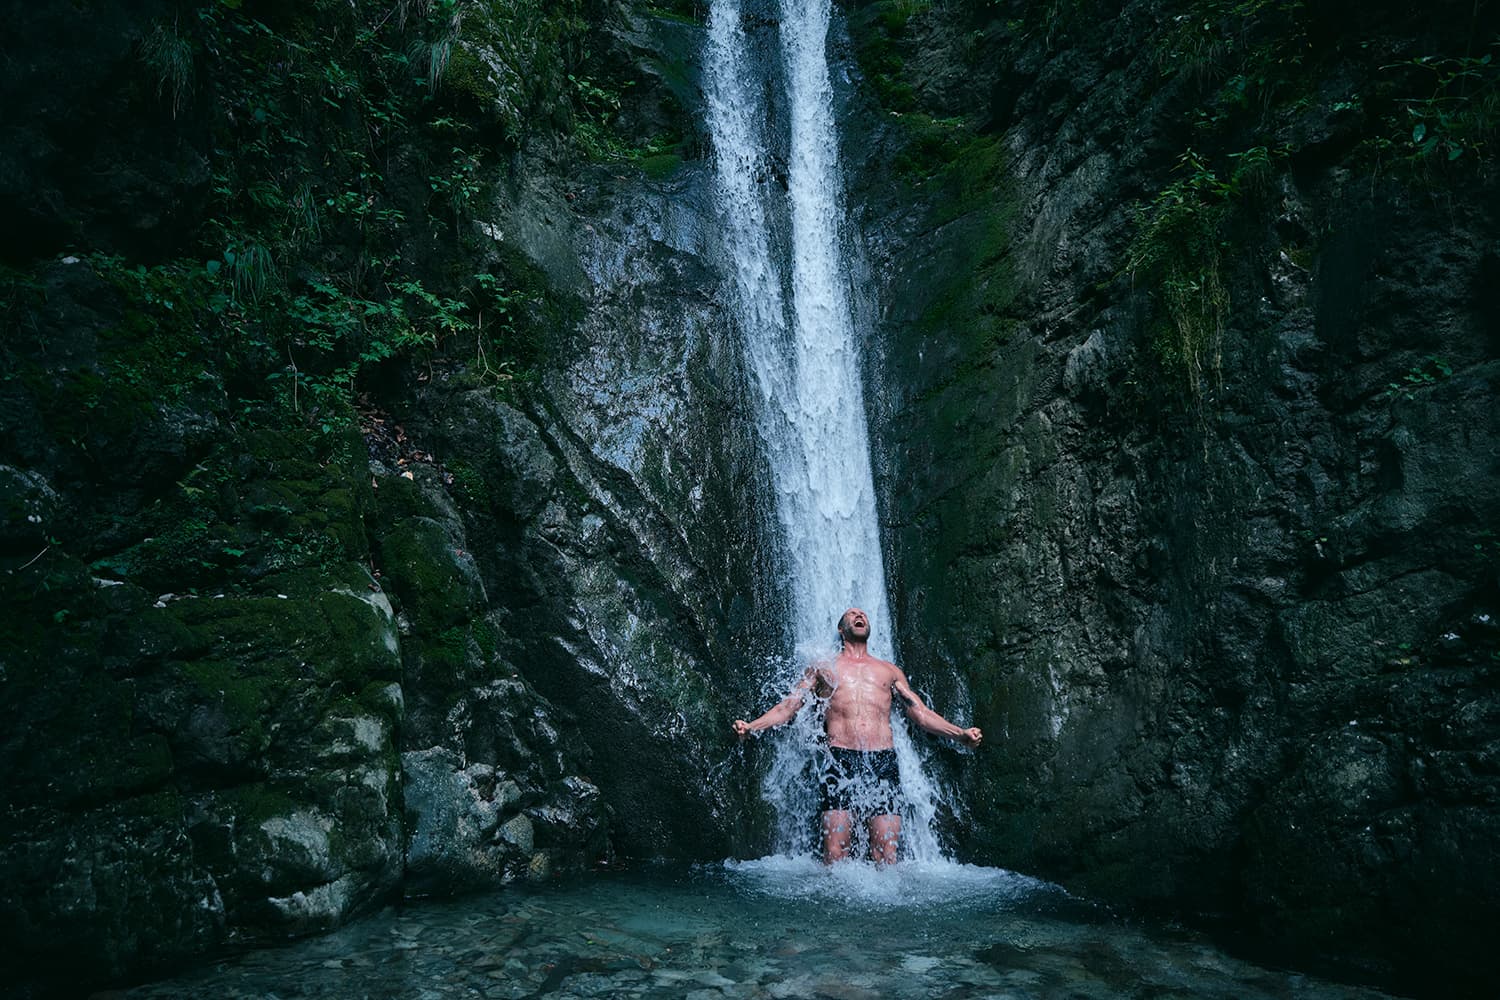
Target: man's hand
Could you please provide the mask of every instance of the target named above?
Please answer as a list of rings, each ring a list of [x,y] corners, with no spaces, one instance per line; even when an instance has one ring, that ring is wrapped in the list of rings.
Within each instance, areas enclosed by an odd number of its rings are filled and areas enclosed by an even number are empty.
[[[753,731],[750,726],[745,720],[736,719],[733,723],[733,728],[738,738],[742,740]]]
[[[972,727],[963,730],[959,737],[960,742],[969,747],[977,747],[981,742],[983,737],[982,732],[978,727]]]

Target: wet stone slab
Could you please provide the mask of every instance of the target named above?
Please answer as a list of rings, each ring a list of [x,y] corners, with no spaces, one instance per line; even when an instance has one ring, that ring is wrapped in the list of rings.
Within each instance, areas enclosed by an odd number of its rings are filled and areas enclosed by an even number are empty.
[[[1384,994],[1261,967],[1230,956],[1195,938],[1151,932],[1120,922],[1052,886],[1005,871],[967,866],[904,864],[883,872],[850,862],[831,871],[805,859],[772,858],[691,868],[661,867],[387,911],[325,937],[243,956],[113,995],[136,1000],[189,997],[241,1000],[316,996],[326,1000],[573,997],[648,998],[824,998],[830,1000],[991,997],[1012,1000],[1077,1000],[1140,996],[1226,1000],[1296,997],[1300,1000],[1376,1000]]]

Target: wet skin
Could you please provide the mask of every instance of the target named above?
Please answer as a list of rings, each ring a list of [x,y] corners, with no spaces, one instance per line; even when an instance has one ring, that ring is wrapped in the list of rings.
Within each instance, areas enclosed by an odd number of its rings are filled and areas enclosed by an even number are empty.
[[[923,730],[976,747],[983,741],[981,729],[958,727],[927,707],[911,688],[904,673],[892,663],[871,656],[866,649],[870,633],[869,617],[858,608],[848,609],[838,623],[844,647],[835,659],[814,664],[784,700],[754,721],[735,720],[732,727],[738,737],[784,724],[807,705],[809,692],[825,706],[824,725],[831,746],[864,751],[888,750],[894,745],[889,716],[893,695],[899,698],[909,718]],[[824,858],[828,863],[845,858],[853,831],[853,816],[848,811],[834,810],[823,813]],[[900,815],[886,814],[869,818],[871,856],[879,863],[895,862],[901,822]]]

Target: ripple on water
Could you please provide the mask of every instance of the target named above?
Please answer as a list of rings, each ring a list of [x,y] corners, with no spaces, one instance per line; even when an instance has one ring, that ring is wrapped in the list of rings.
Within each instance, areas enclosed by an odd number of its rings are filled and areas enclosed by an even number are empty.
[[[316,997],[338,1000],[559,997],[662,998],[831,998],[835,1000],[1004,997],[1013,1000],[1138,996],[1253,1000],[1274,997],[1372,1000],[1382,994],[1259,967],[1224,954],[1198,938],[1137,929],[1045,882],[1002,870],[949,863],[904,863],[885,870],[852,861],[827,868],[807,858],[772,857],[689,867],[666,865],[386,911],[324,937],[246,955],[122,993],[133,1000],[212,996],[216,999]]]

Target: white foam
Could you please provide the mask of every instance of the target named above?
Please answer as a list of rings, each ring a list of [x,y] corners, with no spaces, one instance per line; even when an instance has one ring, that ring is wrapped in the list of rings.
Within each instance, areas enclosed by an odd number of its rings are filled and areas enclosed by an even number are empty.
[[[807,856],[774,855],[747,861],[727,860],[722,864],[728,879],[741,891],[784,899],[824,899],[872,909],[909,909],[960,904],[984,907],[1003,907],[1037,894],[1059,894],[1063,891],[1052,884],[1003,869],[963,864],[947,860],[903,861],[886,867],[860,861],[844,861],[827,866]]]

